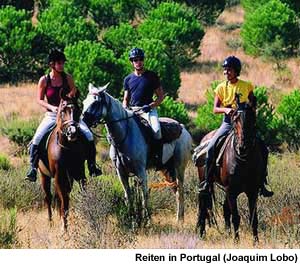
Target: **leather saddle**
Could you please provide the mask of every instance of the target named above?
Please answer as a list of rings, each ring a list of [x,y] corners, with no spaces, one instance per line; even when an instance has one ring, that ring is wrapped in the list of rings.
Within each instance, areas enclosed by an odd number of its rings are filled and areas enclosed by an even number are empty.
[[[160,117],[159,120],[161,128],[162,138],[162,142],[165,143],[170,143],[175,140],[179,138],[182,132],[183,127],[176,120],[164,117]],[[147,144],[151,145],[158,142],[157,141],[153,136],[152,128],[146,120],[138,115],[134,117],[139,127],[140,128],[145,139]]]

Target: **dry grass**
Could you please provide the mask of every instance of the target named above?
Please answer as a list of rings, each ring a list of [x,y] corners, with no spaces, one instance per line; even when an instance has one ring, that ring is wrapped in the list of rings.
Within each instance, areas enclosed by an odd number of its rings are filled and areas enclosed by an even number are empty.
[[[37,104],[36,100],[36,96],[37,86],[34,84],[23,84],[18,86],[4,86],[0,87],[1,98],[0,103],[0,113],[1,117],[7,118],[14,114],[20,116],[23,120],[28,120],[37,115],[41,115],[43,112],[42,108]]]

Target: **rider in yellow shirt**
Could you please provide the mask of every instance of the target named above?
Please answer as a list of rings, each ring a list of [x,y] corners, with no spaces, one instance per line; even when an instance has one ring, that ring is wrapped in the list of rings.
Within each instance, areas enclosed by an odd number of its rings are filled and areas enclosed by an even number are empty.
[[[205,180],[201,183],[200,192],[209,193],[209,186],[213,172],[214,152],[214,146],[219,137],[228,134],[232,127],[231,120],[231,114],[237,106],[235,99],[236,94],[239,94],[240,103],[252,102],[256,99],[253,93],[254,86],[250,83],[239,79],[241,68],[241,62],[236,56],[229,56],[223,61],[224,74],[227,80],[219,84],[215,90],[214,106],[213,111],[215,113],[224,113],[224,118],[220,128],[216,132],[208,144],[205,167]],[[265,185],[267,182],[267,168],[268,150],[264,143],[259,139],[264,160],[265,171],[265,177],[262,182],[259,193],[265,197],[271,197],[274,193],[266,189]]]

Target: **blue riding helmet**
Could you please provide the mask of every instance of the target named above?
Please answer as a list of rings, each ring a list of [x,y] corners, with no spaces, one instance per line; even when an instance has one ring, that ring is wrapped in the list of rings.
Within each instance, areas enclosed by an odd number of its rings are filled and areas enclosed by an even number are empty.
[[[131,61],[135,58],[139,58],[144,59],[145,55],[143,50],[139,48],[136,47],[136,48],[131,49],[129,53],[129,60]]]
[[[230,56],[226,58],[223,62],[222,67],[224,68],[226,67],[234,69],[237,75],[238,76],[239,76],[241,71],[242,65],[241,67],[241,62],[237,57],[233,56]]]

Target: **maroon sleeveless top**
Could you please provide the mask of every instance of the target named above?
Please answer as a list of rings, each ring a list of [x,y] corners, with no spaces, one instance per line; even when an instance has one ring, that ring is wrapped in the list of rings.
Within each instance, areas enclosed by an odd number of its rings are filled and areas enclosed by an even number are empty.
[[[63,81],[61,86],[52,86],[51,83],[51,79],[49,74],[47,75],[46,80],[46,86],[45,93],[47,100],[48,103],[54,106],[59,106],[61,98],[60,95],[61,90],[66,89],[68,93],[70,90],[68,86],[67,78],[65,73],[62,73],[62,81]]]

